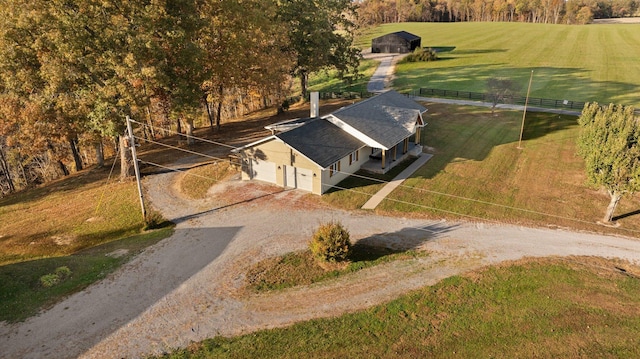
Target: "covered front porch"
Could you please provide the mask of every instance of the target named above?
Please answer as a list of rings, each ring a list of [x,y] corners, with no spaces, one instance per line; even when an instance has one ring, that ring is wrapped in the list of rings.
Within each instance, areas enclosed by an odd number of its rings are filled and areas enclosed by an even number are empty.
[[[400,163],[410,157],[419,157],[422,153],[423,147],[419,143],[409,142],[408,140],[406,144],[403,141],[392,148],[388,150],[372,149],[373,153],[369,155],[369,160],[362,165],[361,169],[371,173],[382,174],[386,173]]]

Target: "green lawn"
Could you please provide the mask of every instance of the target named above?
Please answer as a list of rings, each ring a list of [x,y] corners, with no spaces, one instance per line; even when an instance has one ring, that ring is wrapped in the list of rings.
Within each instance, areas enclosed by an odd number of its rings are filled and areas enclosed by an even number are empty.
[[[361,243],[357,243],[351,247],[347,260],[343,262],[331,262],[320,263],[313,255],[310,250],[288,253],[278,257],[267,258],[253,266],[246,275],[246,284],[248,288],[256,292],[282,289],[303,285],[307,285],[342,276],[370,267],[397,260],[406,260],[429,255],[425,252],[420,252],[413,250],[395,250]]]
[[[72,254],[79,250],[138,233],[144,226],[135,181],[119,182],[117,178],[108,180],[109,168],[96,170],[89,170],[55,181],[43,186],[14,194],[0,200],[0,265],[40,258],[62,256]]]
[[[532,357],[554,358],[587,357],[627,358],[640,356],[640,279],[620,272],[616,267],[631,269],[628,265],[599,259],[573,258],[528,261],[488,268],[467,275],[451,277],[433,286],[424,288],[383,305],[335,318],[314,320],[279,329],[267,330],[232,338],[213,338],[163,357],[168,358],[441,358],[499,358]]]
[[[367,83],[377,68],[378,62],[373,60],[365,60],[363,59],[359,68],[360,77],[350,82],[346,79],[340,80],[337,76],[336,70],[322,71],[312,74],[309,79],[309,91],[328,92],[367,92]],[[299,93],[299,85],[296,83],[296,93]]]
[[[358,38],[357,45],[363,48],[370,47],[371,38],[402,29],[422,37],[422,46],[441,48],[445,50],[439,53],[440,60],[433,62],[400,64],[397,68],[397,78],[392,86],[397,90],[407,92],[421,87],[479,92],[485,92],[486,79],[493,77],[508,77],[518,84],[522,95],[525,95],[531,70],[535,70],[530,96],[562,100],[610,102],[640,106],[640,32],[636,24],[587,25],[581,26],[517,23],[413,23],[391,24],[373,28]]]
[[[604,192],[587,186],[583,161],[577,156],[575,141],[579,130],[576,117],[544,113],[527,113],[521,150],[517,148],[523,112],[498,110],[493,117],[489,108],[456,105],[426,104],[429,109],[425,119],[428,124],[423,133],[423,142],[434,156],[379,205],[376,210],[403,216],[412,212],[429,217],[502,222],[546,227],[550,226],[637,236],[640,232],[640,216],[636,213],[640,208],[640,202],[637,195],[624,197],[614,215],[619,216],[620,228],[607,228],[596,224],[603,216],[610,197]],[[382,187],[380,183],[356,177],[350,177],[338,185],[347,189],[324,194],[322,200],[333,205],[347,209],[360,208],[370,196]],[[393,173],[383,180],[392,178]]]

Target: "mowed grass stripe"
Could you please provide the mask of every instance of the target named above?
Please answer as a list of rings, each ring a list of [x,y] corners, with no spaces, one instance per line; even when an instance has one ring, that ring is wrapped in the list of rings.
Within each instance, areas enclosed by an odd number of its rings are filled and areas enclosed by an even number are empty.
[[[510,77],[516,82],[524,95],[531,70],[535,72],[530,96],[564,100],[610,102],[640,105],[640,73],[637,60],[640,56],[640,32],[636,24],[592,25],[578,26],[539,24],[499,23],[406,23],[380,26],[359,38],[359,44],[363,47],[369,47],[371,38],[394,31],[405,30],[422,37],[422,46],[443,46],[456,47],[453,51],[440,53],[441,61],[416,64],[402,64],[397,67],[394,87],[401,91],[416,90],[421,87],[455,90],[484,92],[486,88],[486,79],[490,77]]]

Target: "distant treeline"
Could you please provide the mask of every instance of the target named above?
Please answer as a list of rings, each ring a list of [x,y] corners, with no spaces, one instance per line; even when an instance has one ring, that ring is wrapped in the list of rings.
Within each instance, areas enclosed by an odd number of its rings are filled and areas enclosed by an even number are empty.
[[[638,0],[632,0],[534,0],[360,0],[358,12],[361,25],[367,26],[399,22],[448,22],[481,21],[522,22],[564,24],[586,24],[594,19],[627,17],[638,15]]]

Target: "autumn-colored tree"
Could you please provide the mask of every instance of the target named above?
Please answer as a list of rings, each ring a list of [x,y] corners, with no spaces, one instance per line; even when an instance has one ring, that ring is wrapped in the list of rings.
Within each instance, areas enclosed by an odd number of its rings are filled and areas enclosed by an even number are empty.
[[[513,21],[543,23],[559,23],[563,21],[570,24],[587,23],[593,18],[606,18],[630,16],[638,11],[639,2],[635,0],[616,0],[608,1],[586,0],[419,0],[363,0],[358,3],[358,14],[362,25],[374,25],[393,22],[416,21]]]
[[[282,95],[280,88],[293,65],[292,53],[283,51],[288,44],[285,25],[275,21],[277,7],[275,1],[265,0],[248,0],[240,3],[234,0],[208,1],[203,14],[210,20],[200,37],[201,44],[206,50],[207,59],[206,66],[209,76],[203,83],[204,98],[211,126],[220,127],[222,107],[229,94],[236,93],[276,93],[279,100]],[[215,118],[210,108],[209,103],[216,103]]]
[[[200,86],[206,75],[203,70],[204,53],[197,40],[205,21],[200,15],[200,2],[169,1],[159,2],[149,0],[132,2],[121,0],[107,2],[94,0],[32,0],[0,0],[6,11],[1,30],[0,70],[7,93],[16,95],[21,101],[41,108],[39,122],[55,125],[54,137],[39,130],[32,133],[47,137],[52,152],[63,143],[70,149],[78,170],[82,167],[77,148],[79,138],[95,138],[99,141],[100,136],[116,136],[122,133],[125,114],[145,114],[141,110],[155,98],[167,102],[166,113],[178,121],[193,114],[199,107],[201,97]]]
[[[640,124],[634,114],[634,108],[630,106],[612,105],[602,107],[596,102],[586,104],[578,121],[582,128],[577,142],[579,153],[585,160],[586,171],[589,182],[597,186],[604,187],[610,195],[610,201],[603,219],[603,223],[611,223],[617,204],[625,194],[632,194],[640,189]]]

